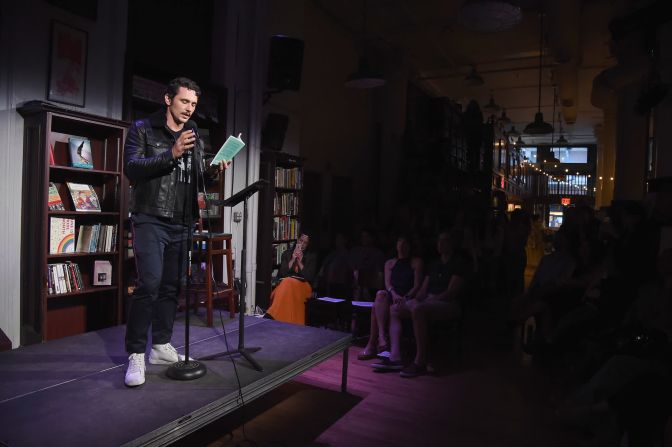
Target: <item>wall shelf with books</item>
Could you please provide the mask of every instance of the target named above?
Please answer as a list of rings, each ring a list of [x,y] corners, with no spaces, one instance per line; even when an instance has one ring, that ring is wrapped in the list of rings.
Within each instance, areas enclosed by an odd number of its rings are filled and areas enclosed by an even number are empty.
[[[59,216],[57,215],[72,216],[79,216],[84,217],[80,212],[74,211],[55,210],[52,210],[48,211],[49,216],[50,215]],[[121,212],[99,212],[94,215],[97,216],[119,216]]]
[[[103,252],[81,253],[77,252],[71,253],[60,253],[48,254],[47,257],[48,259],[57,258],[63,258],[84,257],[88,257],[99,256],[104,257],[105,255],[114,256],[119,254],[118,250],[111,252]]]
[[[122,244],[120,231],[123,227],[124,182],[123,177],[123,146],[128,125],[124,122],[59,108],[47,103],[32,101],[18,109],[24,120],[24,192],[23,203],[22,220],[24,231],[34,237],[22,239],[21,315],[22,328],[21,345],[64,337],[121,323],[122,307],[120,285],[122,281]]]
[[[269,181],[273,187],[260,192],[259,209],[256,295],[256,303],[263,308],[267,308],[269,303],[271,290],[276,281],[282,253],[292,246],[300,234],[301,226],[303,174],[303,159],[280,152],[264,151],[261,156],[260,177]]]
[[[100,287],[95,289],[87,289],[58,294],[48,294],[47,297],[48,299],[57,298],[62,298],[70,296],[82,295],[86,295],[88,294],[106,292],[115,291],[119,288],[116,286],[108,286],[104,287]]]

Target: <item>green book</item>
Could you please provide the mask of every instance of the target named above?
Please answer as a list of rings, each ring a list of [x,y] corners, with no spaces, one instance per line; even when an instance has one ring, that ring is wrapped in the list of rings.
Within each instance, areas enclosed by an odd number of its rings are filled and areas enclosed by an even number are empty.
[[[240,137],[241,135],[240,133],[238,137],[229,136],[209,165],[214,165],[219,164],[220,161],[231,161],[235,156],[245,145],[245,144]]]

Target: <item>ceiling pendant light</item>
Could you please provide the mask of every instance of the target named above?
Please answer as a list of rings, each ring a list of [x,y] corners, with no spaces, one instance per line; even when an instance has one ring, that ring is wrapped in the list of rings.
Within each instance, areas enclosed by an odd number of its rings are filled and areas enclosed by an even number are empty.
[[[502,113],[500,117],[498,118],[498,122],[502,125],[507,125],[511,123],[511,121],[507,115],[506,113],[506,109],[502,108]]]
[[[495,103],[494,99],[492,94],[491,94],[489,102],[483,108],[484,111],[490,114],[494,114],[500,110],[502,108],[497,104]]]
[[[508,136],[517,137],[521,136],[520,132],[518,132],[514,124],[509,131],[507,133]]]
[[[469,74],[464,78],[464,82],[466,86],[473,87],[475,87],[480,86],[484,84],[484,80],[483,79],[477,72],[475,67],[472,67],[472,68]]]
[[[518,147],[520,147],[526,143],[523,141],[521,136],[519,135],[515,143]]]
[[[562,124],[561,115],[562,114],[558,113],[558,119],[560,128],[559,130],[560,136],[556,142],[556,145],[561,146],[565,146],[569,144],[568,140],[565,137],[563,133],[563,128]]]
[[[553,126],[545,122],[543,118],[543,114],[541,111],[541,93],[542,71],[543,40],[543,13],[540,13],[540,28],[539,51],[539,73],[538,96],[538,110],[535,115],[534,121],[526,126],[524,130],[524,133],[532,135],[541,135],[548,134],[553,132]]]
[[[385,85],[385,81],[380,74],[374,73],[369,67],[368,60],[364,57],[360,58],[360,59],[357,71],[349,75],[345,83],[345,86],[351,88],[376,88]]]
[[[519,24],[522,19],[522,12],[520,7],[509,1],[501,0],[466,0],[458,12],[458,17],[462,25],[469,30],[480,32],[497,32],[509,29]]]
[[[360,58],[357,71],[349,75],[345,83],[345,87],[366,89],[379,87],[385,85],[385,79],[378,73],[373,72],[370,68],[368,61],[365,55]],[[362,31],[364,44],[363,45],[363,53],[366,53],[366,0],[363,0],[363,22]]]

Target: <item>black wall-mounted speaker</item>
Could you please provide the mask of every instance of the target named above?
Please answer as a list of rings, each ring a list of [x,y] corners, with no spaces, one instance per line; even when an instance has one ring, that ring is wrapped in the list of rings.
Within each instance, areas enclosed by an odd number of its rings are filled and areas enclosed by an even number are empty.
[[[296,91],[300,88],[304,43],[302,40],[281,36],[272,36],[270,44],[268,74],[267,84],[269,89],[280,90],[292,90]]]
[[[269,113],[266,118],[266,120],[262,131],[261,146],[263,150],[268,150],[281,151],[284,143],[285,136],[288,126],[289,117],[287,115],[275,113]]]

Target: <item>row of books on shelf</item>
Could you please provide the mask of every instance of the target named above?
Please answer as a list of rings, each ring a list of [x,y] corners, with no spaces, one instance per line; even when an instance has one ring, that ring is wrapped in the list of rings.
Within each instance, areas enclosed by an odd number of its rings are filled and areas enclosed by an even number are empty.
[[[117,245],[118,235],[118,225],[109,225],[100,223],[91,225],[80,225],[77,232],[77,239],[75,236],[75,219],[68,218],[50,217],[50,225],[49,254],[70,253],[91,253],[114,252]]]
[[[289,249],[289,243],[281,243],[277,244],[273,244],[273,254],[274,264],[280,264],[281,262],[282,255],[285,251]]]
[[[69,166],[72,167],[86,169],[94,169],[91,141],[88,138],[75,136],[68,137],[68,150]],[[50,144],[50,165],[56,165],[54,153],[54,146]]]
[[[299,215],[299,196],[295,193],[275,193],[274,200],[274,215]]]
[[[71,262],[62,263],[48,264],[48,293],[52,295],[55,294],[61,294],[84,290],[84,284],[79,265]]]
[[[298,238],[299,233],[300,229],[300,224],[298,219],[287,216],[278,216],[274,217],[273,228],[273,240],[283,240],[294,239]]]
[[[76,292],[85,290],[87,287],[84,282],[84,278],[77,263],[69,262],[63,263],[55,263],[47,265],[47,282],[48,294],[52,295]],[[92,286],[102,286],[111,285],[112,281],[112,264],[106,260],[94,260],[93,280]]]
[[[283,188],[287,188],[300,189],[302,184],[302,173],[300,167],[289,168],[275,167],[275,187]]]
[[[99,200],[94,188],[90,185],[70,182],[66,182],[72,201],[74,209],[79,212],[100,212],[101,208]],[[65,206],[55,183],[50,181],[48,195],[48,207],[50,211],[65,210]]]

